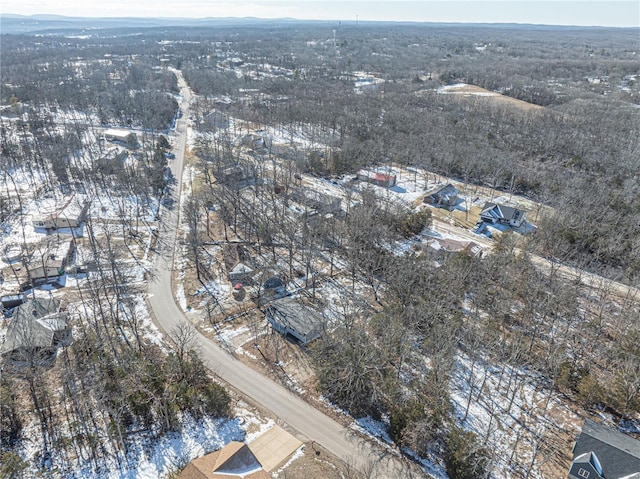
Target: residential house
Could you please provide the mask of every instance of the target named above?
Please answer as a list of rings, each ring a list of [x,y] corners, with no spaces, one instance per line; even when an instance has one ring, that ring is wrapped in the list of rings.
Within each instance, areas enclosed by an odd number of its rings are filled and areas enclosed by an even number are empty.
[[[341,208],[341,199],[315,190],[303,187],[295,189],[292,194],[292,199],[297,202],[303,205],[315,209],[319,214],[335,213],[339,212]]]
[[[482,258],[483,250],[481,246],[475,242],[458,240],[447,238],[431,238],[427,243],[429,249],[423,248],[424,251],[434,250],[443,256],[450,255],[454,253],[461,253],[473,258]]]
[[[240,139],[240,145],[255,150],[270,148],[271,142],[268,136],[265,132],[260,130],[256,130],[245,135]]]
[[[362,169],[357,172],[357,178],[358,180],[373,184],[377,186],[389,188],[396,185],[397,179],[396,175],[389,173],[385,173],[381,172]]]
[[[65,270],[69,265],[73,264],[76,253],[75,243],[71,241],[56,242],[51,239],[47,239],[38,246],[38,251],[33,253],[26,266],[26,278],[23,278],[23,290],[48,284],[54,285],[61,283],[61,279],[65,274]]]
[[[138,142],[137,137],[135,133],[128,130],[118,129],[108,129],[104,131],[104,138],[108,141],[116,142],[121,144],[129,148],[134,148],[138,146]]]
[[[223,256],[229,281],[234,283],[238,282],[247,283],[251,281],[254,271],[254,269],[247,263],[250,263],[250,258],[248,252],[243,246],[236,243],[230,243],[222,245]]]
[[[0,355],[13,360],[25,360],[35,356],[39,358],[45,358],[52,355],[59,346],[67,344],[71,337],[71,332],[66,313],[60,312],[60,301],[55,299],[44,299],[36,298],[28,301],[18,306],[8,327],[4,343],[0,347]]]
[[[291,455],[302,446],[303,443],[276,424],[266,432],[258,437],[249,444],[238,442],[231,442],[222,449],[191,461],[180,475],[178,479],[222,479],[229,478],[264,479],[271,478],[270,472],[277,470],[280,465],[284,464]]]
[[[196,459],[190,462],[180,474],[179,479],[272,479],[271,475],[265,471],[247,444],[235,441],[232,441],[223,448],[219,450]]]
[[[302,442],[278,425],[275,425],[249,443],[249,447],[264,469],[270,473],[286,462],[291,455],[303,445]]]
[[[55,230],[67,228],[77,228],[85,221],[91,202],[86,202],[79,214],[68,214],[64,213],[64,210],[44,216],[34,218],[33,223],[34,228],[38,229]]]
[[[248,186],[255,183],[255,173],[252,168],[235,164],[228,164],[218,169],[215,176],[219,183],[238,189]]]
[[[34,219],[33,224],[35,228],[51,230],[61,229],[66,228],[77,228],[80,224],[77,218],[71,217],[61,216],[56,213],[43,217],[41,217]]]
[[[51,261],[51,263],[45,266],[28,267],[27,272],[27,280],[22,290],[25,290],[46,285],[61,285],[62,277],[66,274],[64,269],[59,261]]]
[[[322,315],[317,311],[300,303],[291,297],[285,297],[270,303],[266,308],[265,312],[267,321],[271,324],[274,329],[284,335],[288,334],[298,339],[301,343],[306,344],[319,337],[323,334],[325,321]]]
[[[519,209],[491,202],[487,202],[483,207],[480,214],[479,220],[486,223],[506,225],[512,227],[519,227],[525,222],[525,212]]]
[[[581,433],[573,448],[573,459],[568,475],[569,479],[640,479],[640,441],[629,436],[590,420],[585,419]]]
[[[459,190],[453,185],[449,183],[427,194],[424,198],[424,203],[430,204],[437,207],[452,209],[457,205],[458,200]]]
[[[214,131],[220,129],[225,129],[229,127],[229,120],[227,115],[219,111],[215,110],[205,114],[201,122],[202,126],[206,128]]]

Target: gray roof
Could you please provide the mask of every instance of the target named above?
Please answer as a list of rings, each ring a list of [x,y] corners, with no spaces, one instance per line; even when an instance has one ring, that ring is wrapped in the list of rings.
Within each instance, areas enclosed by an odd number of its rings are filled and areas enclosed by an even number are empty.
[[[456,196],[459,194],[459,190],[455,186],[449,183],[441,187],[428,193],[428,196],[436,196],[444,198],[448,198],[452,196]]]
[[[523,212],[516,208],[490,202],[487,202],[483,207],[480,216],[491,216],[508,221],[515,219]]]
[[[21,319],[25,318],[32,319],[37,319],[45,317],[58,312],[60,305],[60,300],[49,298],[37,298],[35,299],[31,299],[17,307],[14,313],[14,319]]]
[[[55,333],[67,329],[66,315],[57,312],[61,301],[53,299],[35,299],[18,306],[8,327],[5,341],[0,348],[0,354],[4,354],[21,349],[51,348],[55,341]]]
[[[594,451],[600,461],[606,479],[617,479],[640,472],[640,442],[627,435],[606,427],[586,418],[582,431],[576,442],[573,452],[575,458]]]
[[[270,303],[267,309],[271,314],[271,317],[280,324],[293,330],[305,336],[310,334],[322,327],[324,320],[323,316],[317,311],[306,306],[300,303],[291,297],[285,297]]]

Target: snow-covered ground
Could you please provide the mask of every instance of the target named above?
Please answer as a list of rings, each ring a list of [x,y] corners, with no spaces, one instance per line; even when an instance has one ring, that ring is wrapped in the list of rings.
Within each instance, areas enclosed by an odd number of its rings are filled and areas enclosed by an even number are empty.
[[[527,477],[544,479],[539,466],[544,462],[542,457],[533,458],[532,453],[545,439],[553,436],[555,431],[571,431],[580,420],[560,399],[558,394],[546,389],[537,375],[523,368],[518,369],[505,365],[493,366],[480,361],[473,362],[469,357],[461,353],[458,356],[451,386],[451,395],[456,415],[465,429],[476,433],[480,441],[491,453],[496,460],[496,468],[493,472],[493,477],[506,479],[522,477],[528,466],[532,465]]]
[[[98,467],[89,460],[83,461],[61,461],[53,464],[46,477],[53,479],[82,479],[86,478],[99,479],[156,479],[167,477],[183,467],[191,460],[221,448],[231,441],[251,441],[273,426],[273,420],[266,420],[245,408],[240,402],[233,411],[234,418],[229,420],[205,418],[198,420],[189,417],[185,417],[180,431],[168,434],[153,443],[143,434],[137,435],[125,459],[118,461],[113,457],[105,459]],[[38,427],[35,422],[26,427],[25,435],[30,439],[22,442],[22,449],[15,451],[27,458],[35,458],[42,452],[42,446],[39,440]],[[27,468],[21,477],[27,479],[43,477],[37,468]]]

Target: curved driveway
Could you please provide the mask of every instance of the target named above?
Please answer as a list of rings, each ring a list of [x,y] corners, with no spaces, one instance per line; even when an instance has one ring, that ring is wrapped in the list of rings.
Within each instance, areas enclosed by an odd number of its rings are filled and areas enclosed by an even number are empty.
[[[411,472],[415,469],[405,460],[389,454],[360,437],[316,409],[293,393],[239,361],[203,335],[197,332],[196,341],[204,361],[222,380],[296,430],[305,438],[316,442],[335,455],[350,464],[370,478],[401,478],[424,477],[419,473]],[[172,194],[174,200],[172,209],[161,208],[161,220],[159,224],[159,244],[154,266],[154,275],[149,286],[150,297],[149,302],[158,324],[166,334],[187,319],[174,300],[171,282],[179,212],[181,183],[185,152],[189,111],[190,91],[180,72],[176,71],[182,95],[182,115],[176,124],[175,158],[172,162],[171,168],[176,181],[176,187]]]

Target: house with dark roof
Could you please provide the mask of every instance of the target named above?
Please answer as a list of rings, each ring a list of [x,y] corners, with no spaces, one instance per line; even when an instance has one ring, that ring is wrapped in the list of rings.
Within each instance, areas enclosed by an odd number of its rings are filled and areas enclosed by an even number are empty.
[[[573,448],[573,459],[568,475],[569,479],[640,479],[640,441],[590,420],[585,419],[581,433]]]
[[[0,355],[15,360],[25,360],[35,356],[45,358],[52,355],[58,346],[66,344],[71,339],[71,332],[66,313],[60,311],[60,301],[55,299],[36,298],[28,301],[18,306],[8,327],[5,340],[0,347]]]
[[[5,295],[0,297],[0,306],[4,309],[11,309],[16,307],[24,303],[27,299],[24,293],[9,295]]]
[[[522,210],[504,205],[490,202],[486,202],[482,209],[478,221],[493,224],[497,224],[506,225],[512,227],[519,227],[525,222],[525,212]]]
[[[424,198],[424,203],[432,205],[436,207],[451,209],[455,208],[458,201],[459,190],[453,185],[449,183],[427,194]]]
[[[315,339],[321,336],[324,330],[324,318],[319,312],[302,304],[291,297],[285,297],[269,303],[265,311],[266,319],[272,326],[277,331],[284,335],[290,335],[298,339],[301,343],[306,344]]]

